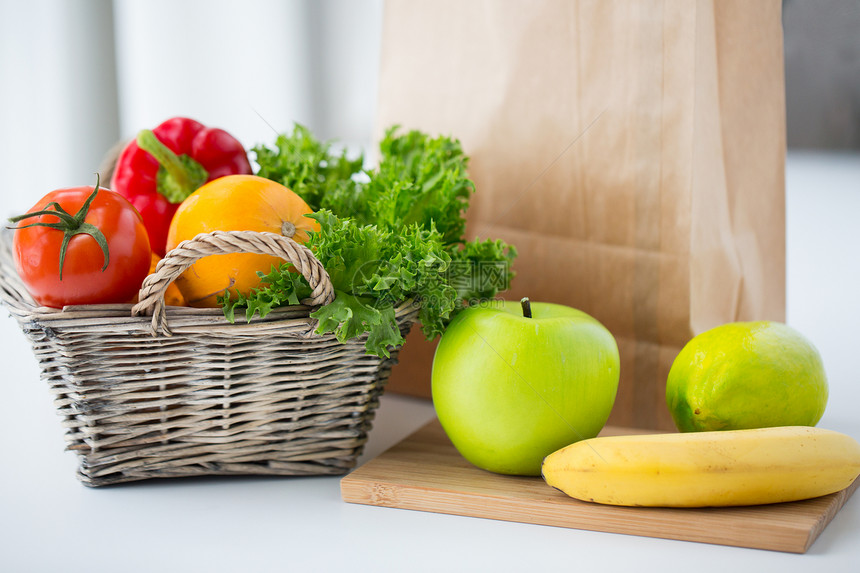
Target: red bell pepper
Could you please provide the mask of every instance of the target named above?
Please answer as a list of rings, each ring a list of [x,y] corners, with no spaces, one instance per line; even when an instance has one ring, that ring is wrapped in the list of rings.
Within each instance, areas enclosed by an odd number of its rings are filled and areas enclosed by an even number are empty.
[[[194,191],[208,181],[227,175],[253,173],[246,151],[238,140],[222,129],[206,127],[193,119],[178,117],[167,120],[152,130],[144,130],[122,150],[115,166],[110,188],[126,197],[140,212],[149,235],[153,252],[163,257],[170,222],[179,204]]]

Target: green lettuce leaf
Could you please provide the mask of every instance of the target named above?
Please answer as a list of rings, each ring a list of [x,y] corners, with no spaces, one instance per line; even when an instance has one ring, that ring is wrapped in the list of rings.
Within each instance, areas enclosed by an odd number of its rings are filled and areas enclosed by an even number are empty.
[[[318,333],[333,332],[341,343],[368,333],[368,337],[365,346],[367,353],[390,357],[389,347],[399,347],[403,342],[403,338],[396,324],[394,307],[390,304],[381,304],[370,297],[357,297],[341,291],[336,291],[336,296],[333,302],[315,311],[310,315],[318,320]]]
[[[345,154],[332,154],[330,144],[317,141],[307,128],[297,125],[291,133],[279,135],[274,148],[254,147],[260,175],[276,180],[300,194],[316,212],[307,216],[319,221],[321,231],[312,233],[307,244],[329,274],[336,296],[333,302],[314,311],[311,316],[318,320],[317,333],[332,333],[343,342],[366,334],[366,352],[383,357],[404,341],[395,320],[395,307],[409,300],[419,308],[418,319],[428,340],[440,335],[455,314],[468,305],[495,297],[510,286],[516,249],[500,240],[464,241],[465,215],[474,186],[467,176],[468,159],[458,141],[442,136],[434,138],[415,130],[399,135],[397,126],[387,131],[380,145],[379,165],[373,170],[362,169],[363,157],[351,161]],[[234,321],[236,310],[244,308],[248,320],[258,313],[261,317],[279,305],[294,304],[311,293],[306,281],[287,264],[261,277],[261,286],[245,296],[235,292],[221,299],[225,316]]]
[[[332,154],[330,144],[317,141],[306,126],[295,124],[292,134],[282,134],[277,137],[274,149],[261,145],[253,148],[259,168],[257,175],[279,182],[302,197],[314,211],[318,210],[326,197],[337,195],[349,195],[353,177],[361,172],[364,161],[363,155],[351,160],[344,149],[339,156]]]

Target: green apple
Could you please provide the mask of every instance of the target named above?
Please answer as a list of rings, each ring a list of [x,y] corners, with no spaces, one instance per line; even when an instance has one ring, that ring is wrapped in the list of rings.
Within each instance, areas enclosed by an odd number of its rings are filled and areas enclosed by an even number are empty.
[[[432,365],[432,398],[440,422],[451,441],[464,458],[476,466],[496,473],[520,475],[540,475],[541,462],[545,456],[571,443],[596,436],[606,423],[615,401],[620,371],[618,347],[613,336],[599,321],[579,310],[552,303],[530,303],[524,298],[522,302],[496,301],[466,309],[456,316],[440,339]]]

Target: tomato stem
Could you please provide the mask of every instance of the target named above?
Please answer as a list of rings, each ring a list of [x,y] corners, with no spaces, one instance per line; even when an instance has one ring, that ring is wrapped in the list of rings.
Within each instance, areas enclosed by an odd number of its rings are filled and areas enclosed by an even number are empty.
[[[532,314],[530,305],[530,301],[528,297],[524,297],[520,300],[522,308],[523,316],[526,318],[532,318]]]
[[[99,190],[99,177],[97,173],[97,182],[92,192],[75,215],[71,215],[56,202],[51,202],[45,205],[41,210],[10,218],[9,222],[16,223],[33,217],[44,216],[56,216],[60,222],[52,223],[40,221],[21,226],[10,227],[17,230],[33,227],[46,227],[63,232],[64,236],[60,247],[59,266],[59,279],[62,280],[65,257],[69,243],[72,237],[79,234],[85,234],[90,236],[97,242],[101,249],[104,257],[104,263],[101,270],[105,271],[109,263],[109,248],[104,234],[95,226],[84,221]]]

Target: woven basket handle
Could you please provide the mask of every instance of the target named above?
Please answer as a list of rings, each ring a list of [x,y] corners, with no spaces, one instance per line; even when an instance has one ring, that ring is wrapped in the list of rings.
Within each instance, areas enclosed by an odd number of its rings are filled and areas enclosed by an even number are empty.
[[[155,271],[144,280],[139,295],[139,302],[132,309],[132,316],[152,315],[152,335],[156,335],[159,329],[167,336],[171,334],[165,313],[164,296],[167,287],[197,260],[210,255],[236,253],[248,253],[272,255],[290,261],[308,282],[312,290],[310,297],[301,301],[304,305],[317,306],[328,304],[334,299],[334,291],[328,274],[310,249],[283,235],[267,232],[241,231],[214,231],[198,235],[192,239],[181,242],[177,247],[168,252],[158,264]]]

